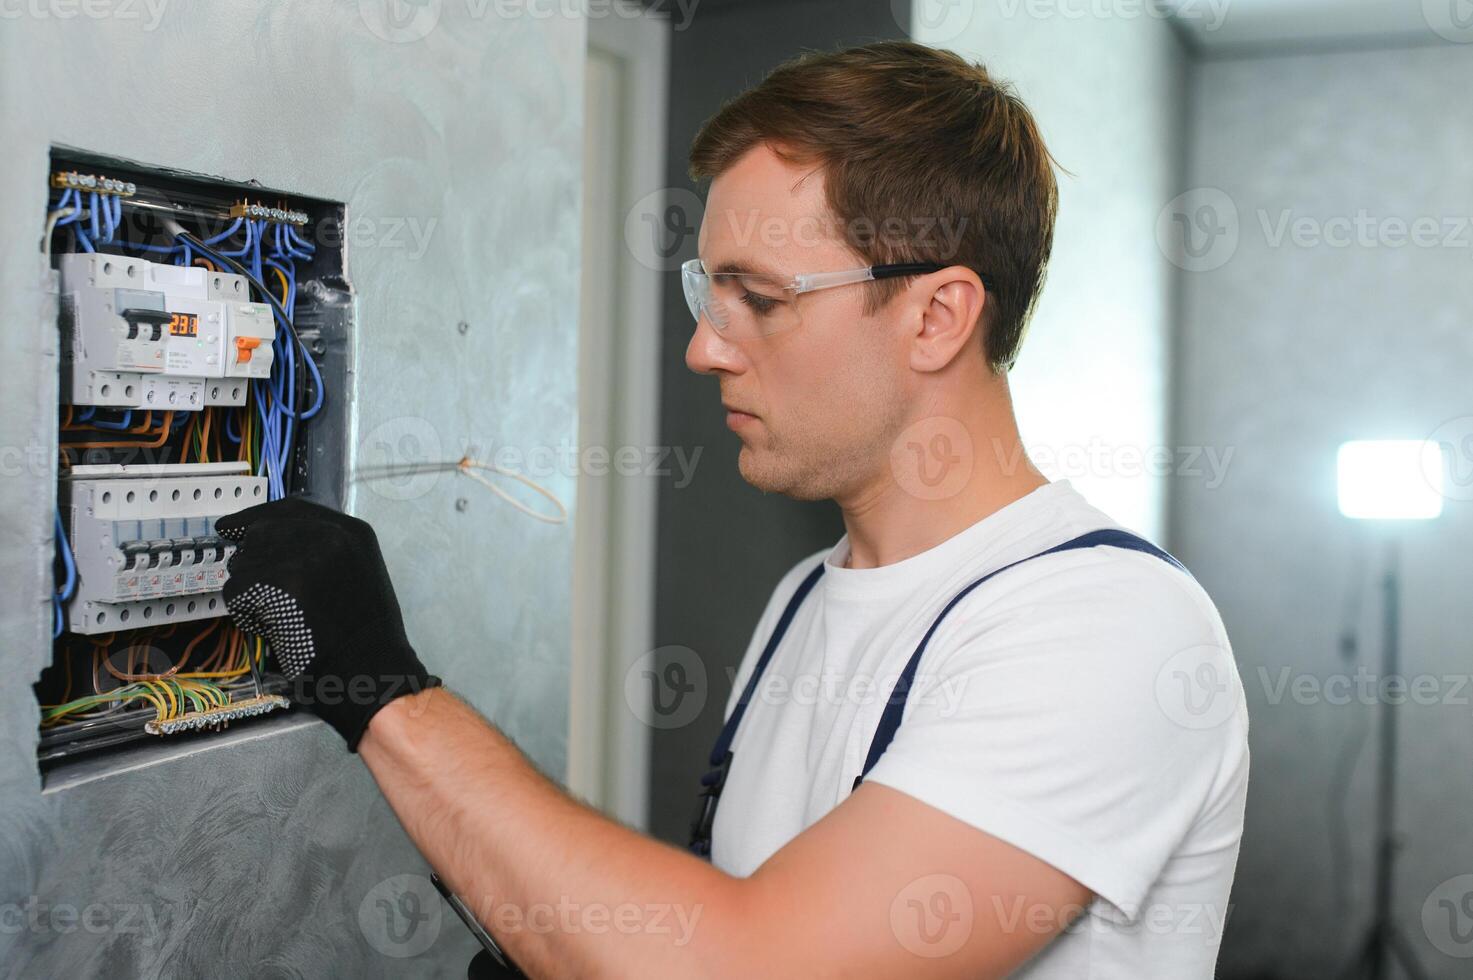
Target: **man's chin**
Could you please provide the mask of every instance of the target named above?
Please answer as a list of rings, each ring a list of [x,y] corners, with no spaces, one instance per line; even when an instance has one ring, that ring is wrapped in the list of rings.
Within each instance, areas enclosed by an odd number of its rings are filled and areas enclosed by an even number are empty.
[[[814,500],[827,499],[830,495],[826,490],[810,484],[791,468],[785,466],[770,453],[755,449],[744,443],[738,456],[738,468],[743,479],[755,488],[765,493],[781,494],[797,500]]]

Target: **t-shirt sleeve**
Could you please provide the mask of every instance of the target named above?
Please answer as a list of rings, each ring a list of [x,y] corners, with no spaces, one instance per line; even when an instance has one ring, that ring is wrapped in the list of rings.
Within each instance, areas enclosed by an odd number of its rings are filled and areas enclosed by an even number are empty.
[[[1028,852],[1090,888],[1126,922],[1134,922],[1152,884],[1196,820],[1228,784],[1221,775],[1247,743],[1242,689],[1222,624],[1205,593],[1186,573],[1152,556],[1098,549],[1044,558],[999,575],[958,604],[935,635],[922,658],[899,731],[866,780],[892,787]]]

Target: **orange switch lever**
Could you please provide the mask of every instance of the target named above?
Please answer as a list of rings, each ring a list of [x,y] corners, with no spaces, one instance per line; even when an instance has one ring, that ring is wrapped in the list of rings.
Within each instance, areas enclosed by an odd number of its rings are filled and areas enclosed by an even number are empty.
[[[260,346],[261,338],[256,337],[236,336],[235,341],[238,363],[245,363],[251,360],[253,350]]]

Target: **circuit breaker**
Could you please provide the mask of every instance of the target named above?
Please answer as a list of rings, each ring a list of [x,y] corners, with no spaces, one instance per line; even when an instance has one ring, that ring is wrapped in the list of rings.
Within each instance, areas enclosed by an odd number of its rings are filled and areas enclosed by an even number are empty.
[[[62,401],[73,405],[170,410],[244,405],[248,380],[270,377],[275,329],[270,305],[251,301],[246,278],[201,267],[182,267],[109,254],[85,253],[60,257],[61,323],[63,346]]]
[[[165,466],[96,465],[75,467],[61,483],[59,503],[76,564],[76,595],[67,607],[67,629],[85,636],[150,625],[164,625],[220,616],[224,610],[222,591],[234,546],[215,536],[215,519],[266,500],[266,478],[252,476],[244,463],[208,463]]]

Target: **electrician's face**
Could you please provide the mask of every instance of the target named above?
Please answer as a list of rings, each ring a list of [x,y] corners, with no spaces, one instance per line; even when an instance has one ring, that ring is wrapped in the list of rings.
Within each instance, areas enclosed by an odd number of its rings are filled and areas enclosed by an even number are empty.
[[[741,441],[739,467],[744,478],[759,489],[807,500],[840,497],[884,473],[890,448],[907,415],[906,344],[890,304],[867,316],[864,311],[869,284],[857,284],[797,295],[788,314],[798,318],[797,326],[764,336],[737,336],[737,330],[720,330],[703,313],[687,348],[686,363],[693,371],[717,377],[728,423]],[[863,268],[870,263],[845,244],[826,203],[822,171],[788,163],[763,144],[747,153],[712,182],[699,235],[699,253],[707,271],[735,267],[787,279],[796,274]]]

